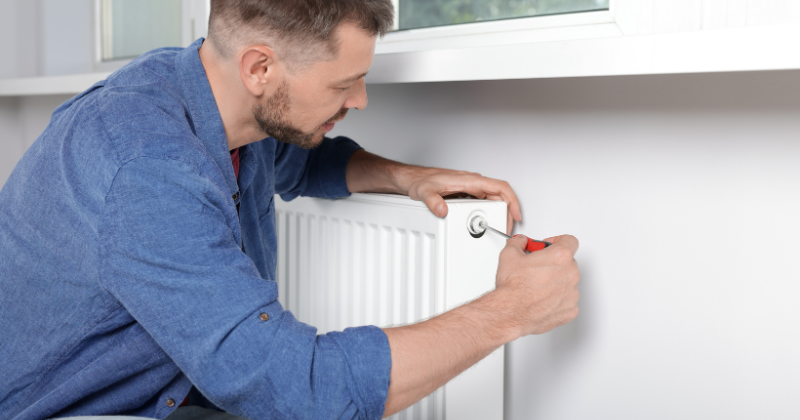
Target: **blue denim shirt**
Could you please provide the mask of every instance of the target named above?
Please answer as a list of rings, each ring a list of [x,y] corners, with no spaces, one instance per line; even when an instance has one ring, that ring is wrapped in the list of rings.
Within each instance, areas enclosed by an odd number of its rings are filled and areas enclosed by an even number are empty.
[[[29,420],[68,416],[120,414],[164,418],[174,410],[194,385],[211,403],[233,414],[253,419],[300,418],[381,418],[387,394],[391,361],[387,337],[380,328],[368,326],[318,336],[314,327],[301,323],[277,301],[274,193],[288,200],[301,195],[333,198],[346,196],[345,165],[358,146],[346,138],[326,139],[319,148],[310,151],[268,139],[242,147],[239,181],[234,175],[223,125],[199,55],[202,38],[186,49],[164,49],[151,51],[58,108],[45,131],[28,150],[0,192],[0,419]]]

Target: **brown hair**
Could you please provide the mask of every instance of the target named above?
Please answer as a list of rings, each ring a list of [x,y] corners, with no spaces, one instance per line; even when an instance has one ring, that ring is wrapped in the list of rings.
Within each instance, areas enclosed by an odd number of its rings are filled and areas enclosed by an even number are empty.
[[[336,37],[336,30],[342,22],[350,22],[373,36],[382,36],[391,29],[394,17],[394,9],[391,0],[211,0],[211,6],[208,38],[217,48],[223,56],[230,57],[237,49],[247,45],[260,44],[268,45],[289,59],[316,60],[322,54],[335,55],[338,50],[338,41]]]

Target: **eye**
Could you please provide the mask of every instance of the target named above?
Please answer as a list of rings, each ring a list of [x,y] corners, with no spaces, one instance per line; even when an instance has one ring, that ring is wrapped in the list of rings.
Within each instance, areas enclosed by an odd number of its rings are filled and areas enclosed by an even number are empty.
[[[344,91],[351,89],[353,85],[348,86],[343,88],[338,88],[339,90]]]

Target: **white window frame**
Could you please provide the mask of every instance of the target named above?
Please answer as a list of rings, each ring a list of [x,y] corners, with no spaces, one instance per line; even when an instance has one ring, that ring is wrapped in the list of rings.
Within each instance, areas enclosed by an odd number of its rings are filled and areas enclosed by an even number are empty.
[[[699,73],[744,71],[800,70],[800,54],[794,54],[800,34],[800,2],[784,0],[610,0],[609,11],[534,17],[402,31],[389,34],[377,44],[376,55],[367,80],[369,84],[608,76],[627,75]],[[76,75],[0,80],[0,96],[78,93],[129,61],[102,62],[100,52],[100,15],[99,0],[95,0],[95,32],[96,36],[94,73]],[[206,35],[210,0],[181,0],[194,5],[183,19],[195,19],[195,35],[189,29],[183,36],[186,45],[197,37]]]
[[[497,20],[404,30],[389,33],[377,43],[376,54],[440,50],[441,49],[464,48],[483,46],[508,45],[561,40],[594,38],[622,35],[614,20],[611,10],[600,10]],[[396,15],[398,12],[399,0],[393,0]],[[615,0],[609,0],[611,6]]]
[[[680,0],[609,0],[609,11],[532,17],[401,31],[389,34],[377,43],[375,61],[366,80],[369,84],[607,76],[623,75],[694,73],[800,69],[800,55],[786,53],[797,49],[795,40],[800,38],[800,3],[777,0]]]
[[[198,38],[207,36],[208,28],[208,19],[210,11],[210,0],[182,0],[182,46],[187,47]],[[101,0],[94,0],[94,61],[93,66],[95,72],[112,72],[120,68],[131,61],[131,58],[107,61],[103,61],[103,44]]]

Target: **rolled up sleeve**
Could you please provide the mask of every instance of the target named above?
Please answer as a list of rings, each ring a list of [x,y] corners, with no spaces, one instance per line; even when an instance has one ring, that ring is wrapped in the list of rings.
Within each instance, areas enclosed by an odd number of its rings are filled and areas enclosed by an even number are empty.
[[[361,148],[357,143],[346,137],[325,138],[317,148],[309,150],[292,145],[277,142],[275,157],[275,192],[281,195],[282,200],[290,201],[298,196],[307,196],[333,199],[350,196],[346,182],[346,167],[353,153]]]
[[[274,281],[261,278],[252,261],[242,252],[236,209],[222,180],[215,182],[199,164],[168,158],[137,158],[125,164],[118,172],[106,199],[106,210],[100,230],[104,261],[102,284],[147,331],[197,387],[212,403],[233,414],[251,419],[300,418],[381,418],[388,391],[391,358],[386,334],[378,327],[361,327],[317,336],[315,328],[300,322],[277,301],[277,286]],[[333,192],[323,179],[317,187],[306,186],[300,190]],[[351,145],[337,152],[344,156]]]

